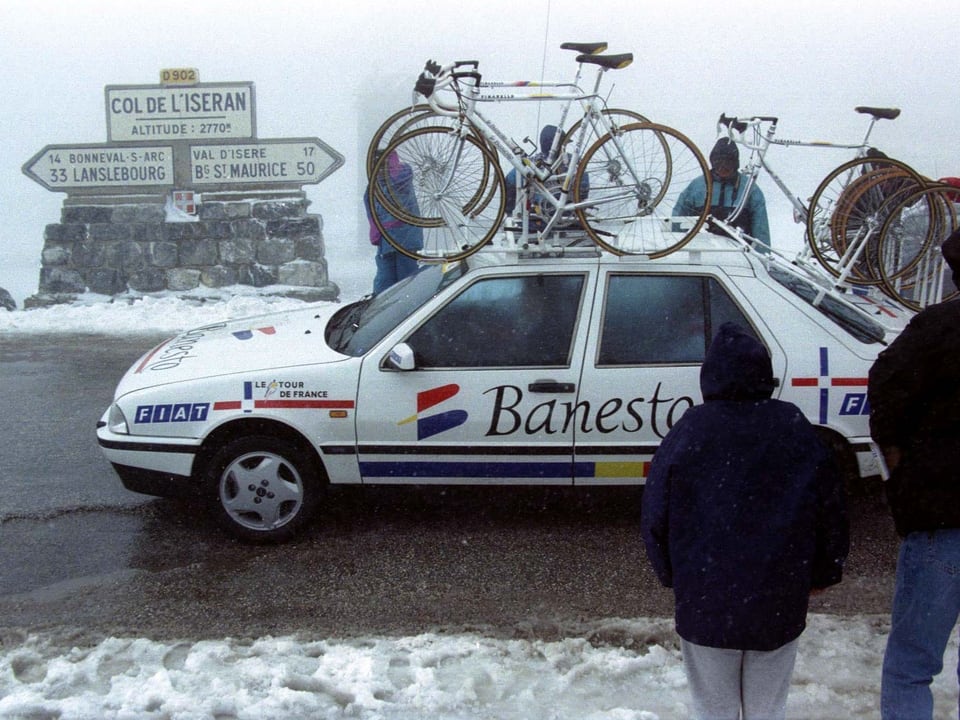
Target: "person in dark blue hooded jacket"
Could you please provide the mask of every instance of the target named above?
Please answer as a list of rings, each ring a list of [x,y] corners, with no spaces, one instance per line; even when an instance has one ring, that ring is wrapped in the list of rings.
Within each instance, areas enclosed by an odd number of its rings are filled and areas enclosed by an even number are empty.
[[[531,229],[540,230],[555,210],[555,205],[545,198],[534,192],[527,200],[528,210],[532,214]],[[536,163],[544,162],[548,157],[558,130],[556,125],[544,125],[539,136],[540,151],[529,158]],[[517,172],[514,167],[505,175],[505,207],[507,215],[512,215],[516,208],[518,191]],[[554,168],[552,176],[545,182],[545,186],[558,198],[562,179],[568,170],[569,154],[564,154],[560,163]],[[589,176],[584,174],[580,182],[580,199],[585,200],[589,194]]]
[[[783,718],[799,637],[804,630],[810,592],[839,583],[848,549],[848,530],[843,483],[836,463],[808,420],[794,404],[771,398],[775,385],[770,356],[760,342],[738,325],[726,322],[715,336],[701,369],[700,382],[704,402],[687,410],[666,436],[653,459],[642,498],[641,531],[650,562],[661,584],[674,589],[676,630],[681,637],[685,669],[698,718],[778,718]]]

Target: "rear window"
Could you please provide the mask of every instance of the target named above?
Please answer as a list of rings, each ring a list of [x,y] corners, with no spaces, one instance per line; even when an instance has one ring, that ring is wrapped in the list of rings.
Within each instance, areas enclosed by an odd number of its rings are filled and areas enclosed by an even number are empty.
[[[772,263],[768,268],[769,275],[775,280],[816,309],[834,323],[861,342],[869,344],[882,342],[885,337],[884,328],[856,308],[825,292],[819,287],[807,280]]]

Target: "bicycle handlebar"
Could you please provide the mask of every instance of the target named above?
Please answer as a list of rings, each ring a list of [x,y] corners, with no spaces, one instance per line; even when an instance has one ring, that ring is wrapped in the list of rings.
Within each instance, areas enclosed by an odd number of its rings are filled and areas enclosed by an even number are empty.
[[[442,66],[433,60],[429,60],[425,63],[424,70],[416,80],[414,91],[429,99],[436,89],[461,79],[469,79],[474,81],[478,87],[481,82],[481,75],[478,70],[479,61],[475,60],[456,61],[446,66]],[[467,70],[458,70],[463,67],[471,68]]]
[[[745,132],[749,127],[759,125],[763,123],[770,123],[774,125],[778,123],[778,117],[770,116],[735,117],[729,117],[722,113],[718,121],[718,127],[723,126],[729,130],[733,130],[739,133]]]

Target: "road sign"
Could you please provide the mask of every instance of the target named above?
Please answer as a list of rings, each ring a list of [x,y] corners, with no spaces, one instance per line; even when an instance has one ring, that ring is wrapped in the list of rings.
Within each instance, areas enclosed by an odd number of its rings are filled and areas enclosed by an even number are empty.
[[[343,165],[344,157],[317,138],[297,138],[293,139],[260,139],[250,143],[236,144],[191,144],[189,149],[190,155],[190,186],[231,185],[316,184]]]
[[[148,146],[124,147],[106,144],[90,144],[86,145],[48,145],[23,165],[22,170],[29,177],[50,190],[63,192],[99,188],[123,188],[168,187],[174,185],[174,155],[172,146]]]
[[[133,86],[105,86],[108,140],[112,142],[132,141],[246,139],[255,137],[255,100],[253,82],[199,84],[188,86],[135,85]]]

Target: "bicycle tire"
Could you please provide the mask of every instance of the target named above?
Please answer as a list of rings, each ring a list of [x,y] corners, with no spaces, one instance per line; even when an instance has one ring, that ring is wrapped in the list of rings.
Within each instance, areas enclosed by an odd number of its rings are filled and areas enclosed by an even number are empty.
[[[462,118],[443,115],[432,112],[417,115],[402,123],[397,129],[395,137],[398,138],[405,134],[424,127],[434,127],[454,129],[466,128],[477,141],[485,145],[495,160],[495,164],[499,165],[499,153],[495,145],[474,126]],[[493,200],[493,195],[497,190],[491,173],[486,192],[481,195],[478,201],[480,207],[484,207]]]
[[[879,267],[881,275],[881,287],[886,294],[906,307],[918,311],[927,305],[956,297],[960,293],[948,276],[941,286],[944,262],[940,249],[942,242],[960,226],[957,207],[951,198],[956,189],[952,186],[939,183],[922,188],[903,199],[885,220],[880,237],[880,254],[883,260]]]
[[[446,115],[435,112],[428,104],[418,104],[396,112],[381,124],[369,142],[366,155],[366,171],[368,180],[372,175],[373,166],[378,156],[393,140],[415,129],[431,126],[454,128],[467,125],[480,142],[485,142],[495,156],[498,152],[495,146],[489,142],[471,125],[459,116]]]
[[[456,192],[463,202],[461,212],[467,213],[480,211],[494,199],[490,189],[491,179],[499,165],[489,148],[472,133],[456,128],[432,125],[413,130],[394,139],[375,164],[372,178],[378,178],[378,183],[371,182],[376,197],[390,214],[408,223],[423,227],[435,227],[445,223],[441,215],[430,215],[430,196],[452,184],[456,184]],[[411,176],[398,185],[386,174],[393,155],[411,169]],[[417,202],[409,202],[409,191],[414,193]],[[455,168],[457,177],[451,176]]]
[[[883,220],[902,199],[917,189],[914,182],[903,169],[893,166],[882,166],[870,170],[852,180],[840,193],[828,224],[830,245],[834,251],[828,254],[822,241],[819,247],[826,259],[841,273],[846,269],[848,278],[860,285],[877,285],[881,283],[879,268],[880,261],[879,244]]]
[[[633,111],[615,108],[601,110],[602,115],[606,116],[610,125],[610,133],[619,134],[626,125],[637,123],[652,123],[649,119],[642,115]],[[590,124],[584,147],[589,148],[607,133],[605,126],[601,125]],[[577,121],[564,136],[561,145],[565,153],[570,154],[569,144],[574,142],[579,129],[585,120],[590,119],[585,117]],[[669,145],[663,137],[659,136],[665,155],[668,160],[666,167],[666,182],[661,187],[666,188],[669,184],[669,176],[672,166],[669,154]],[[652,202],[658,202],[663,198],[655,197]]]
[[[839,241],[850,228],[851,195],[844,199],[842,195],[854,181],[870,173],[885,172],[902,183],[915,189],[923,187],[926,181],[907,164],[893,159],[864,157],[845,162],[832,171],[823,179],[811,198],[807,216],[807,243],[813,255],[824,269],[833,276],[853,275],[856,282],[869,281],[868,271],[864,268],[849,268],[844,265],[849,239]],[[893,209],[896,203],[888,203],[885,199],[896,199],[898,192],[891,192],[887,198],[872,198],[870,205],[865,211],[871,218],[870,222],[879,228],[887,213]],[[868,217],[864,213],[858,222],[862,223]],[[835,217],[838,208],[842,211]]]
[[[372,178],[381,180],[369,183],[379,211],[371,213],[374,223],[382,235],[398,252],[421,261],[452,261],[467,257],[489,242],[500,227],[505,211],[505,182],[502,170],[487,146],[471,134],[463,134],[436,126],[417,129],[394,140],[375,164]],[[410,170],[399,180],[389,178],[387,164],[393,152]],[[408,229],[407,225],[422,229],[421,247],[406,247],[402,240]],[[406,202],[412,209],[398,201],[403,198],[412,198]]]
[[[639,113],[629,110],[617,108],[607,108],[600,111],[605,115],[615,131],[628,124],[641,123],[651,123],[650,119]],[[576,136],[586,117],[582,117],[573,124],[568,130],[563,133],[560,143],[561,152],[569,153],[571,144],[575,141]],[[601,132],[597,132],[596,126],[590,126],[588,131],[593,133],[587,137],[584,147],[588,148],[606,133],[605,129]]]
[[[372,176],[372,170],[378,156],[378,152],[385,150],[392,140],[400,134],[407,123],[412,119],[422,115],[433,115],[439,117],[428,104],[422,103],[402,109],[392,114],[377,128],[368,144],[365,163],[366,175],[368,179]]]
[[[679,195],[693,179],[702,178],[709,198],[712,184],[706,159],[694,143],[675,129],[656,123],[633,123],[622,127],[618,135],[604,135],[588,149],[579,165],[573,185],[574,203],[589,202],[587,206],[576,208],[577,215],[591,239],[602,248],[616,255],[643,255],[655,259],[679,250],[699,232],[707,218],[709,207],[705,206],[698,215],[683,219],[671,217],[671,213]],[[589,195],[585,198],[580,196],[584,173],[589,177]]]

